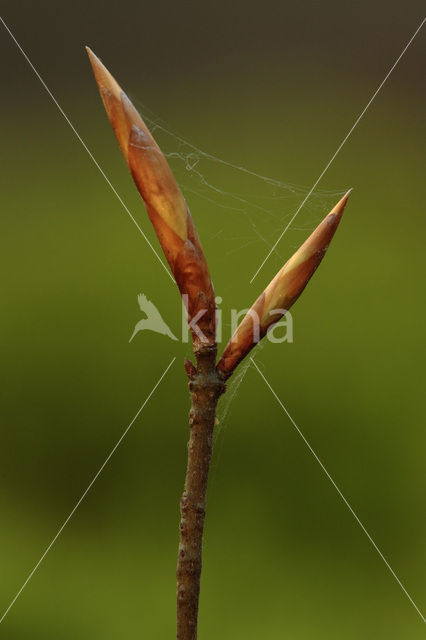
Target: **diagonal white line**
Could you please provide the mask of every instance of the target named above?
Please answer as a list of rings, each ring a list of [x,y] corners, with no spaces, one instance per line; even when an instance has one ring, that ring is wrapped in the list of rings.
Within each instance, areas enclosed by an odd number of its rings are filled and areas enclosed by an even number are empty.
[[[424,623],[426,623],[426,619],[396,574],[379,548],[338,486],[327,470],[322,462],[286,408],[258,366],[254,360],[250,358],[251,361],[269,389],[295,428],[322,469],[357,522],[377,552],[400,587],[409,600],[412,605],[420,616]]]
[[[278,238],[250,280],[250,284],[252,283],[271,255],[311,195],[353,132],[367,111],[398,64],[425,23],[426,18],[424,18],[398,57],[395,61],[374,93],[352,126],[347,133],[335,152],[332,156],[319,176]]]
[[[103,463],[82,495],[44,552],[3,614],[0,619],[1,624],[29,582],[65,528],[71,519],[106,466],[138,417],[158,387],[176,359],[174,356],[173,358],[160,377],[131,421]]]
[[[82,138],[65,112],[28,56],[2,17],[0,15],[0,20],[6,30],[29,65],[56,106],[89,156],[107,183],[122,206],[144,239],[147,243],[166,272],[173,282],[173,278],[163,261],[149,240],[128,208],[104,171]]]

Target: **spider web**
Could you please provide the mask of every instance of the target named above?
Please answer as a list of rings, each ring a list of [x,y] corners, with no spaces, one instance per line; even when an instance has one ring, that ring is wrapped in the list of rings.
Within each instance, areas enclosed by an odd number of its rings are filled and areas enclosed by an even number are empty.
[[[232,376],[227,382],[227,390],[224,396],[222,397],[218,406],[217,419],[214,435],[214,441],[212,469],[212,475],[213,477],[219,466],[225,438],[225,432],[229,424],[231,415],[231,408],[249,369],[253,367],[250,357],[246,357],[240,364]],[[258,343],[251,352],[251,357],[260,352],[264,347],[263,343]]]
[[[203,241],[221,242],[221,255],[233,260],[244,259],[244,254],[249,252],[252,263],[253,248],[262,245],[259,255],[262,259],[273,245],[298,207],[310,190],[305,186],[289,183],[262,175],[247,167],[225,160],[199,148],[171,129],[168,125],[145,106],[132,98],[137,104],[147,125],[166,157],[192,211],[198,211],[203,202],[212,210],[211,222],[210,237],[203,232]],[[317,189],[313,192],[288,233],[299,232],[291,236],[291,249],[295,250],[347,190],[331,191]],[[239,366],[227,384],[227,391],[219,404],[215,434],[215,454],[213,469],[218,467],[224,440],[224,431],[229,424],[231,408],[251,364],[250,358],[246,358]],[[280,268],[285,260],[277,248],[273,253]],[[255,347],[256,353],[264,347],[260,344]],[[284,252],[288,258],[288,244]]]
[[[309,191],[309,187],[286,182],[262,175],[242,165],[225,160],[199,148],[174,131],[140,102],[138,106],[150,130],[166,157],[192,211],[211,211],[215,214],[203,217],[203,224],[208,225],[207,234],[203,228],[203,243],[220,240],[222,255],[233,260],[250,254],[255,247],[260,261],[273,245]],[[329,211],[339,198],[347,191],[344,189],[329,191],[323,189],[314,191],[290,229],[292,248],[298,247],[308,234]],[[282,265],[283,257],[278,246],[274,251],[278,264]]]

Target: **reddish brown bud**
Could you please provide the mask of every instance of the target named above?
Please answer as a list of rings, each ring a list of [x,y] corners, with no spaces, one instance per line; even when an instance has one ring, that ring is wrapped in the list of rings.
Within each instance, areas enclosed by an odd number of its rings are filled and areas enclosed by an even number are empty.
[[[131,171],[133,178],[146,206],[150,218],[187,308],[189,323],[199,314],[196,324],[200,331],[192,331],[195,351],[215,343],[215,304],[213,287],[206,261],[193,221],[182,193],[164,156],[148,129],[140,115],[112,76],[91,50],[87,48],[88,53],[104,105],[124,157]]]
[[[184,361],[184,365],[186,373],[189,379],[192,380],[194,379],[197,373],[197,370],[194,365],[189,359],[185,357]]]
[[[261,338],[265,336],[268,330],[284,316],[284,310],[288,311],[303,291],[325,254],[342,216],[344,208],[350,193],[349,191],[318,226],[305,242],[286,263],[255,302],[240,324],[226,347],[218,365],[218,369],[224,377],[228,377],[239,363],[249,352]]]

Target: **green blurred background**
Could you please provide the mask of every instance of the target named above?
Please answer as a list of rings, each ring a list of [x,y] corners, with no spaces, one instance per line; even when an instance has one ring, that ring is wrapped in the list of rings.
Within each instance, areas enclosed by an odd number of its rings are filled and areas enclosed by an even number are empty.
[[[231,307],[246,308],[347,187],[355,187],[345,217],[323,264],[293,311],[294,344],[268,345],[257,353],[258,364],[421,610],[426,606],[425,563],[425,319],[424,112],[423,58],[425,33],[419,35],[259,276],[250,286],[250,278],[423,17],[421,3],[285,2],[113,3],[5,2],[2,15],[155,247],[157,242],[107,122],[83,47],[88,43],[114,74],[150,122],[177,133],[181,140],[156,127],[156,135],[181,183],[203,242],[226,323]],[[178,506],[186,461],[188,397],[182,363],[190,348],[148,331],[127,342],[140,315],[136,296],[141,291],[154,301],[174,331],[179,332],[181,303],[171,282],[4,29],[0,38],[2,81],[1,261],[3,274],[1,328],[2,445],[0,451],[0,616],[8,605],[173,356],[177,360],[100,477],[0,627],[2,640],[69,640],[174,637]],[[229,406],[224,399],[209,490],[199,634],[201,640],[423,639],[425,625],[256,371],[249,368]],[[201,154],[182,140],[221,160],[251,170],[252,175]]]

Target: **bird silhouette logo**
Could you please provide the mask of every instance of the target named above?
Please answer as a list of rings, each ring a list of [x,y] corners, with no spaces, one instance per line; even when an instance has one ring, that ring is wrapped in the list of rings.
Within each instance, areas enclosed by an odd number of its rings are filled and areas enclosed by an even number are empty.
[[[167,336],[173,340],[177,341],[177,339],[163,319],[160,313],[154,304],[146,298],[145,294],[138,294],[138,303],[141,310],[147,317],[141,320],[136,324],[132,335],[129,341],[130,343],[138,332],[148,330],[156,332]]]

